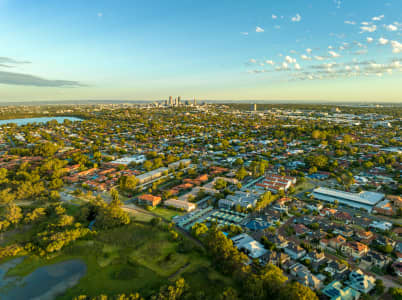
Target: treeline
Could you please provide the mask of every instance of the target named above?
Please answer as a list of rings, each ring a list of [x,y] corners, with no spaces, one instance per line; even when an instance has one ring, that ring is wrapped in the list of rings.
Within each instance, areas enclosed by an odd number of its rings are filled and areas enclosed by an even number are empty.
[[[32,231],[28,239],[4,247],[0,247],[0,259],[4,257],[14,256],[25,253],[29,253],[43,257],[48,257],[53,253],[58,252],[76,240],[83,238],[87,236],[96,234],[96,231],[83,226],[90,221],[95,221],[94,229],[106,229],[129,224],[131,220],[128,214],[121,207],[121,203],[117,190],[112,190],[111,194],[112,200],[108,204],[99,197],[82,207],[77,216],[69,215],[64,207],[59,203],[52,203],[46,207],[25,208],[25,212],[20,207],[13,203],[9,204],[0,216],[0,233],[11,229],[29,226]]]

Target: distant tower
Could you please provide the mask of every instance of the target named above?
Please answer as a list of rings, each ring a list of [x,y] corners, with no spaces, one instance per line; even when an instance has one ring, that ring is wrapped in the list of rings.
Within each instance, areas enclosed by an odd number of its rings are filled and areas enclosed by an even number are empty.
[[[257,111],[257,104],[255,103],[251,105],[251,110],[255,112]]]
[[[182,97],[178,96],[177,101],[177,106],[180,106],[181,98]]]
[[[172,96],[169,96],[169,103],[167,104],[172,105],[173,104],[173,100]]]
[[[194,95],[193,100],[193,105],[196,106],[196,99]]]

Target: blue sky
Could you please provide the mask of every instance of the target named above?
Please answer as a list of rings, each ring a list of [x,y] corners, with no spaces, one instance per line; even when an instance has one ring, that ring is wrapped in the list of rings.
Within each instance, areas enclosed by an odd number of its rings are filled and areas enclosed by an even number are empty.
[[[166,1],[112,1],[0,0],[0,101],[27,100],[114,99],[164,99],[170,95],[195,96],[200,99],[321,100],[402,101],[402,1],[348,0],[339,1],[325,0],[239,1],[235,0],[205,1],[176,0]]]

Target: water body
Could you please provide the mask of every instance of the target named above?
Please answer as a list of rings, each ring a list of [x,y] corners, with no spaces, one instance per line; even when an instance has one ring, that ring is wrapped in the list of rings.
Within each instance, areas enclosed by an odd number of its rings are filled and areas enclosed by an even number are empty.
[[[85,263],[80,260],[70,260],[55,264],[39,268],[30,274],[24,277],[10,277],[4,278],[7,271],[22,262],[24,258],[20,257],[0,265],[0,299],[5,300],[53,300],[59,295],[64,293],[68,289],[76,285],[80,279],[85,275],[87,268]]]
[[[67,117],[48,117],[28,118],[13,119],[5,120],[0,120],[0,126],[5,124],[14,123],[18,125],[18,126],[22,125],[26,125],[30,123],[45,123],[49,121],[55,120],[59,123],[63,123],[65,121],[63,120],[78,121],[82,121],[82,119],[74,117],[69,117],[65,116]]]

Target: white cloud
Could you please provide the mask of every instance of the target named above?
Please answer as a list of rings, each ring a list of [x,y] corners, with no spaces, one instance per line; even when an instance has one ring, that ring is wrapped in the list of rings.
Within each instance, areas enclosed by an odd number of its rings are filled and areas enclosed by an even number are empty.
[[[371,24],[372,23],[366,22],[361,22],[361,25],[363,25],[367,26]]]
[[[256,59],[252,58],[249,60],[249,63],[253,63],[253,64],[257,63]]]
[[[274,28],[276,29],[280,29],[281,28],[280,25],[275,25]]]
[[[357,24],[355,23],[357,22],[347,20],[343,22],[346,24],[353,25]]]
[[[337,58],[335,57],[340,57],[340,54],[339,54],[334,51],[330,51],[328,52],[332,57]]]
[[[277,19],[277,16],[273,14],[272,15],[272,19]]]
[[[312,60],[312,58],[304,54],[302,56],[301,54],[301,59],[304,60]]]
[[[301,67],[297,62],[294,66],[295,69],[297,70],[301,70]]]
[[[400,43],[397,41],[391,41],[391,45],[393,49],[393,53],[402,53],[402,43]]]
[[[292,17],[291,20],[293,22],[300,22],[301,20],[302,19],[300,14],[296,14],[296,16]]]
[[[282,63],[282,68],[284,69],[288,69],[288,64],[285,62]]]
[[[285,59],[287,63],[291,64],[296,63],[296,59],[289,56],[286,56]]]
[[[397,31],[398,29],[398,27],[392,24],[388,25],[385,26],[388,31]]]
[[[99,17],[103,17],[103,13],[102,12],[98,12],[97,15]]]
[[[375,40],[371,37],[367,37],[367,39],[366,39],[368,43],[371,43]]]
[[[313,57],[317,60],[321,61],[325,60],[325,57],[319,56],[317,56]]]
[[[312,51],[312,49],[308,48],[307,47],[306,52],[310,54]]]
[[[266,60],[265,63],[270,65],[274,65],[276,63],[274,61],[270,60]]]
[[[249,33],[247,32],[241,32],[240,34],[247,36]]]
[[[354,52],[354,54],[359,55],[363,55],[368,53],[368,50],[366,49],[360,49],[362,50],[358,50]]]
[[[374,21],[381,21],[384,17],[384,15],[379,15],[381,16],[376,16],[371,19]]]
[[[385,38],[382,37],[378,39],[379,43],[379,44],[384,45],[388,44],[389,40]]]
[[[361,33],[365,32],[369,32],[371,33],[376,31],[377,30],[377,26],[376,25],[373,25],[369,26],[361,26],[360,29],[362,30]]]
[[[259,33],[260,33],[264,32],[264,29],[258,26],[256,26],[256,30],[255,31]]]

